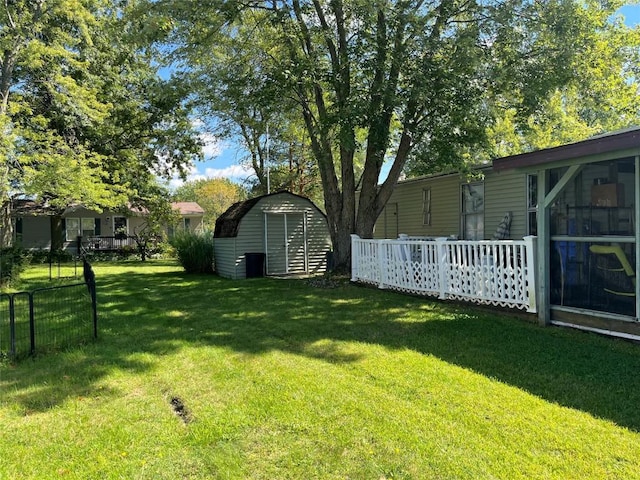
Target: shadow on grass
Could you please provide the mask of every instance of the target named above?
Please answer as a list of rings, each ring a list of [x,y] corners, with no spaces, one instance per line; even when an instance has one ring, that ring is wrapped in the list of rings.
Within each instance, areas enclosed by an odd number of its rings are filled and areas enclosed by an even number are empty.
[[[640,432],[640,348],[634,344],[572,330],[539,327],[506,315],[344,284],[337,288],[316,288],[301,280],[254,279],[243,281],[231,281],[212,276],[191,276],[179,272],[141,273],[133,268],[125,273],[98,275],[100,323],[100,340],[79,352],[40,358],[4,370],[0,383],[0,391],[9,392],[5,400],[17,402],[27,410],[42,410],[61,402],[67,397],[100,394],[100,379],[114,369],[139,372],[149,371],[162,355],[173,353],[186,345],[217,346],[256,356],[274,349],[337,363],[358,361],[359,356],[342,353],[332,342],[362,342],[380,345],[390,349],[409,349],[438,358],[527,391],[548,401],[590,413]],[[151,355],[151,360],[139,360],[139,354]],[[72,371],[71,379],[65,378]]]

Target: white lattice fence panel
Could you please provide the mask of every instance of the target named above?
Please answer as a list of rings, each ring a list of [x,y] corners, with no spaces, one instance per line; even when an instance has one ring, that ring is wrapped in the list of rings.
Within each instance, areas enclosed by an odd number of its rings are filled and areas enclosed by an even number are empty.
[[[531,236],[525,241],[448,241],[441,239],[433,241],[399,240],[364,240],[352,235],[352,280],[377,284],[381,287],[426,295],[437,295],[441,298],[448,298],[522,309],[535,313],[535,288],[533,277],[533,260],[534,240]]]

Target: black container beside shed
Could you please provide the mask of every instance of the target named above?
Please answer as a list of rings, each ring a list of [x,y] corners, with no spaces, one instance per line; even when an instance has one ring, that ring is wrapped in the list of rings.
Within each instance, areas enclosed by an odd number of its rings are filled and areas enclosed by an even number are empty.
[[[246,269],[246,278],[250,278],[263,277],[265,273],[265,253],[245,253]]]

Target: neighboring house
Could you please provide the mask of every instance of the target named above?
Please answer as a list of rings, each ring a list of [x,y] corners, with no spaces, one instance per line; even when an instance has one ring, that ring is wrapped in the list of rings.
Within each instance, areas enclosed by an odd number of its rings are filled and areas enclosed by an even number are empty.
[[[80,245],[90,250],[112,251],[136,246],[133,235],[140,232],[146,224],[145,213],[132,209],[125,214],[108,211],[100,213],[78,206],[72,206],[65,209],[61,216],[55,215],[54,210],[30,200],[14,200],[12,214],[14,225],[14,243],[26,249],[51,249],[52,235],[61,234],[62,249],[75,253]],[[183,202],[171,205],[180,214],[182,228],[194,231],[200,228],[204,212],[196,202]]]
[[[247,200],[233,205],[217,219],[214,235],[214,248],[216,271],[222,276],[234,279],[263,275],[310,274],[326,271],[331,244],[326,217],[309,199],[287,192],[280,192]]]
[[[541,324],[558,323],[622,335],[640,335],[640,233],[637,227],[640,219],[640,127],[587,139],[580,142],[494,160],[492,165],[479,168],[482,177],[472,181],[459,174],[434,175],[399,182],[375,227],[374,238],[397,238],[400,233],[414,237],[453,237],[470,240],[491,239],[500,228],[507,211],[512,215],[508,238],[519,239],[527,235],[537,235],[537,308]]]
[[[176,228],[180,230],[195,232],[202,230],[203,226],[204,210],[197,202],[173,202],[172,205],[173,210],[177,212],[180,216],[180,220],[178,226],[169,226],[167,232],[170,238],[175,231]]]
[[[521,172],[510,171],[504,172],[497,172],[488,165],[475,170],[471,178],[457,173],[433,175],[398,182],[375,226],[374,238],[397,238],[401,233],[414,237],[452,237],[469,240],[491,239],[499,227],[506,214],[511,212],[511,222],[507,237],[517,239],[530,234],[535,234],[535,198],[536,178]]]

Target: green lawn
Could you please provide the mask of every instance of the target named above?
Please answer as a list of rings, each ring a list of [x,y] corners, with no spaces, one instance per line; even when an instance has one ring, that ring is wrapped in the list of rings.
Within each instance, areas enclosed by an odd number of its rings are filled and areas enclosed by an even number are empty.
[[[381,479],[385,478],[496,479],[631,479],[640,477],[640,346],[577,331],[539,327],[516,318],[343,283],[332,289],[302,280],[254,279],[236,282],[212,276],[187,275],[171,263],[95,264],[98,288],[100,335],[96,343],[0,367],[0,479],[97,478],[148,479],[284,479]],[[48,269],[29,270],[24,278],[32,285],[46,283]]]

